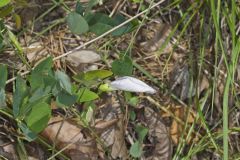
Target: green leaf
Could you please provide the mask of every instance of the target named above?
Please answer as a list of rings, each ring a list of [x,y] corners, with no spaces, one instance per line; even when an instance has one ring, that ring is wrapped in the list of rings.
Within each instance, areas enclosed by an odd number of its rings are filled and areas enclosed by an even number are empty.
[[[20,77],[18,76],[16,80],[16,84],[15,91],[13,95],[13,113],[14,117],[17,117],[19,114],[20,109],[22,105],[23,105],[25,101],[28,97],[27,98],[28,92],[28,88],[26,84],[25,80],[24,80]]]
[[[51,110],[50,106],[46,103],[44,101],[33,106],[31,112],[26,116],[25,120],[27,124],[27,125],[30,129],[31,130],[35,133],[39,133],[40,132],[46,127],[51,116]]]
[[[87,21],[90,27],[98,23],[106,24],[107,25],[111,26],[115,26],[116,22],[106,14],[102,13],[90,13],[86,15],[85,18]]]
[[[134,156],[132,157],[137,158],[141,156],[142,152],[142,147],[140,142],[138,141],[137,141],[131,146],[130,151],[131,156]]]
[[[130,114],[130,119],[131,121],[135,121],[136,117],[136,113],[132,110],[128,113]]]
[[[77,13],[83,16],[83,14],[85,10],[85,9],[82,4],[81,2],[77,1],[76,8],[75,9],[76,13]]]
[[[43,74],[41,75],[45,74],[47,75],[52,67],[53,65],[53,58],[54,57],[50,56],[48,57],[42,61],[36,66],[32,72],[32,74]]]
[[[68,75],[61,71],[57,70],[55,73],[55,77],[57,81],[58,79],[58,83],[59,82],[61,87],[67,91],[67,92],[71,94],[71,82],[69,77],[68,76]]]
[[[103,83],[105,84],[101,84],[98,89],[101,91],[106,92],[114,91],[116,89],[114,89],[107,83]]]
[[[52,77],[51,73],[52,75],[52,71],[51,69],[53,65],[53,58],[51,57],[49,57],[47,58],[37,65],[31,73],[31,74],[28,78],[29,81],[32,88],[32,90],[34,90],[44,85],[44,80],[46,79],[50,79]]]
[[[107,15],[103,13],[91,13],[86,15],[86,19],[90,27],[90,31],[96,34],[96,35],[100,35],[111,29],[115,26],[116,22],[111,18]]]
[[[4,65],[0,64],[0,71],[1,75],[0,80],[0,108],[6,106],[5,99],[5,87],[7,79],[7,69],[6,65]]]
[[[13,16],[15,21],[16,29],[20,29],[22,25],[22,20],[19,14],[14,13]]]
[[[6,6],[6,5],[10,3],[10,0],[1,0],[0,3],[0,7]]]
[[[84,79],[87,80],[94,80],[103,79],[108,77],[112,75],[113,73],[111,71],[105,70],[92,70],[94,71],[89,71],[84,74]]]
[[[61,107],[69,107],[73,105],[77,100],[77,96],[73,95],[69,93],[64,90],[62,90],[57,96],[56,100],[57,104]]]
[[[98,4],[98,1],[100,0],[89,0],[87,4],[87,11],[89,12],[92,8],[93,7]]]
[[[104,33],[113,28],[113,27],[107,24],[101,23],[97,23],[95,24],[90,27],[90,31],[93,33],[94,33],[98,36],[99,36]]]
[[[31,103],[41,100],[41,101],[45,101],[47,99],[51,96],[51,88],[49,87],[44,87],[46,88],[41,87],[39,88],[33,92],[32,96],[29,98],[29,102]]]
[[[9,5],[3,8],[0,8],[0,18],[3,18],[7,16],[12,13],[13,9],[13,6],[11,5]]]
[[[96,84],[98,80],[101,80],[110,76],[113,74],[111,71],[105,70],[92,70],[94,71],[89,71],[85,73],[82,73],[84,72],[78,74],[73,77],[73,79],[77,81],[77,82],[84,83],[86,85]]]
[[[132,61],[130,58],[131,57],[125,56],[122,58],[124,59],[116,60],[112,63],[112,71],[115,75],[124,76],[128,76],[132,75],[133,70],[133,66]]]
[[[136,107],[139,102],[139,98],[135,96],[135,97],[130,98],[128,102],[128,104],[135,107],[135,105]]]
[[[119,28],[111,33],[113,36],[120,36],[131,31],[132,31],[133,27],[135,26],[134,23],[130,22],[125,25]],[[115,22],[115,26],[116,26],[124,22],[125,21],[126,21],[125,17],[119,14],[117,14],[117,15],[113,17]]]
[[[33,132],[23,123],[19,123],[18,125],[20,129],[21,129],[23,133],[26,137],[28,141],[32,141],[36,139],[37,137],[37,135]]]
[[[138,135],[138,141],[142,143],[148,132],[148,129],[145,127],[141,125],[138,125],[135,129]]]
[[[125,21],[125,17],[119,14],[112,18],[107,15],[108,14],[100,13],[89,13],[84,16],[90,27],[89,27],[91,32],[95,33],[96,35],[100,35],[111,29],[116,26],[124,22]],[[131,31],[135,25],[133,25],[135,24],[131,22],[119,28],[113,32],[112,31],[112,35],[117,36],[119,36],[123,34]]]
[[[71,30],[72,33],[77,34],[81,34],[87,32],[89,29],[88,23],[86,21],[81,15],[76,12],[72,12],[70,13],[69,13],[66,19],[68,25],[70,30]]]
[[[0,109],[6,106],[6,101],[5,94],[5,90],[2,88],[0,88]]]
[[[8,37],[11,42],[11,43],[13,46],[14,47],[17,49],[17,52],[16,52],[18,56],[24,64],[30,68],[31,68],[31,67],[26,59],[24,55],[23,50],[20,43],[19,43],[17,38],[9,29],[8,32]]]
[[[57,83],[57,81],[54,76],[50,75],[48,76],[44,76],[43,78],[43,82],[45,89],[47,87],[54,88]]]
[[[79,103],[84,102],[86,102],[94,100],[100,97],[95,93],[86,88],[82,88],[78,91],[77,96],[78,94],[78,101]]]
[[[82,112],[81,117],[86,123],[89,123],[93,117],[94,109],[95,107],[93,105],[89,105],[89,107],[88,105],[86,110]]]

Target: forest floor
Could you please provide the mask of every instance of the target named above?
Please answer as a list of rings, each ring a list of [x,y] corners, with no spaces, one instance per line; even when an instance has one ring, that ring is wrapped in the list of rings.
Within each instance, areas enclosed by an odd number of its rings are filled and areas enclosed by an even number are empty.
[[[240,65],[239,61],[240,45],[240,6],[239,2],[204,1],[158,0],[74,0],[15,0],[4,6],[0,6],[0,75],[0,159],[76,159],[117,159],[168,160],[201,160],[240,159]]]

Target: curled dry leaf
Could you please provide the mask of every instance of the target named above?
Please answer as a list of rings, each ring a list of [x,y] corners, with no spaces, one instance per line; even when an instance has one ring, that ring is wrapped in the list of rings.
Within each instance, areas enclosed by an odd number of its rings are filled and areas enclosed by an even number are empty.
[[[124,76],[124,77],[119,78],[114,81],[110,83],[110,87],[116,90],[120,90],[132,92],[144,92],[152,94],[156,93],[156,90],[151,87],[145,83],[140,80],[133,77],[128,76]]]
[[[149,139],[153,145],[154,144],[155,144],[154,149],[152,152],[151,156],[146,158],[148,160],[153,160],[151,159],[158,160],[171,160],[172,156],[172,145],[168,131],[166,127],[160,119],[158,114],[154,112],[151,108],[147,107],[145,107],[144,110],[144,114],[146,121],[147,124],[149,128]]]
[[[181,100],[186,100],[188,98],[189,94],[190,83],[189,70],[187,65],[182,66],[182,67],[177,65],[173,70],[171,73],[170,78],[170,87],[172,92],[173,90],[173,93],[179,97],[180,97]]]
[[[56,144],[57,148],[61,149],[67,146],[66,150],[64,150],[64,153],[69,156],[72,160],[83,159],[97,159],[98,156],[97,151],[97,146],[94,140],[90,137],[83,135],[81,128],[78,127],[67,121],[63,121],[63,119],[59,117],[54,117],[50,119],[48,127],[41,134],[51,142]]]
[[[108,120],[109,122],[108,127],[105,125],[96,125],[97,128],[101,128],[102,131],[101,136],[102,141],[105,143],[106,147],[110,147],[111,145],[111,156],[115,159],[119,158],[124,160],[128,159],[128,153],[127,148],[125,142],[124,136],[125,130],[124,132],[123,116],[121,112],[119,104],[114,105],[111,98],[108,98],[108,102],[107,102],[105,107],[101,109],[101,117],[103,117],[103,120],[107,122]]]
[[[89,50],[79,50],[81,51],[77,51],[69,55],[68,55],[66,59],[68,63],[74,67],[78,67],[79,65],[89,63],[93,63],[101,60],[101,59],[100,55],[93,51]]]
[[[190,84],[191,84],[190,80],[190,76],[189,67],[186,65],[181,66],[177,65],[173,70],[171,73],[170,78],[170,83],[169,83],[171,91],[176,95],[182,100],[186,100],[188,98],[192,97],[197,94],[194,86],[193,89],[191,92],[191,94],[189,94],[190,90]],[[199,93],[198,93],[200,96],[200,93],[209,87],[209,82],[208,78],[204,75],[202,75],[202,76],[200,79],[199,86],[197,86],[198,88]]]

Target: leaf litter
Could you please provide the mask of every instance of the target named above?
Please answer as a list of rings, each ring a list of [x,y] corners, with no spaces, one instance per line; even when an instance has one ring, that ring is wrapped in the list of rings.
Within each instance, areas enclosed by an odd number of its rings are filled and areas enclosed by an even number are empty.
[[[132,108],[122,102],[123,97],[118,94],[112,94],[114,95],[103,102],[95,101],[99,108],[93,110],[93,113],[89,116],[90,128],[95,130],[88,130],[84,125],[74,118],[65,120],[59,117],[53,117],[49,122],[48,126],[41,134],[51,142],[56,144],[57,151],[63,149],[65,154],[72,159],[106,159],[110,157],[113,159],[121,158],[122,159],[130,159],[129,151],[130,147],[137,138],[134,131],[129,126],[129,122],[127,116]],[[172,30],[172,25],[163,18],[163,21],[158,19],[154,19],[154,23],[147,24],[142,27],[136,39],[136,50],[133,50],[133,56],[139,64],[143,66],[149,73],[168,84],[168,88],[181,100],[185,103],[196,95],[196,92],[189,94],[190,83],[190,78],[189,65],[185,65],[186,52],[188,47],[184,41],[180,42],[177,47],[173,45],[174,39],[168,40],[168,37]],[[141,101],[134,110],[140,106],[144,106],[144,116],[137,117],[135,125],[140,121],[148,128],[147,139],[140,145],[143,149],[142,159],[171,159],[174,154],[176,147],[180,142],[181,136],[185,136],[183,124],[166,113],[164,114],[157,110],[152,108],[147,102],[141,99],[142,94],[140,94]],[[73,36],[69,33],[64,28],[52,29],[49,35],[44,35],[41,42],[35,42],[26,46],[26,57],[33,64],[46,55],[51,54],[56,56],[73,47],[88,41],[89,37],[79,36]],[[94,51],[105,43],[104,41],[96,44],[90,45],[85,49],[72,54],[67,57],[65,62],[59,61],[55,64],[55,68],[64,68],[64,64],[76,68],[73,72],[86,71],[86,64],[100,63],[92,68],[94,69],[106,67],[101,60],[101,55],[109,51],[108,48],[112,48],[111,52],[117,52],[121,48],[121,44],[115,43],[114,47],[106,45],[102,51]],[[181,106],[171,99],[169,101],[168,94],[159,93],[154,96],[162,105],[172,112],[174,116],[185,122],[188,126],[194,123],[196,117],[193,113],[186,119],[184,116],[187,111],[186,106]],[[206,115],[206,120],[213,119],[220,119],[214,114],[222,114],[221,106],[224,78],[219,78],[214,99],[214,105],[218,108],[217,113],[211,113]],[[208,91],[211,86],[211,71],[207,75],[203,75],[199,80],[198,92],[197,95],[201,95]],[[232,127],[239,126],[239,110],[233,105],[231,114],[229,123]],[[230,137],[232,151],[237,150],[239,153],[239,136],[236,130]],[[201,159],[201,157],[220,157],[210,149],[210,151],[203,151],[204,155],[195,155],[193,159]],[[15,56],[15,60],[11,60],[7,58],[5,53],[2,59],[7,59],[11,62],[8,66],[14,66],[14,69],[23,70],[20,66],[15,64],[21,63]],[[193,140],[196,135],[193,134],[187,142],[187,146],[198,142],[198,139]],[[14,145],[9,145],[9,149],[7,152],[17,155]],[[149,82],[140,72],[134,71],[144,82]],[[196,127],[204,134],[204,130],[199,127],[199,123],[196,123]],[[204,107],[204,113],[209,113],[208,107]],[[26,17],[26,21],[30,21],[33,17]],[[171,119],[169,124],[165,123],[166,119]],[[81,111],[84,106],[76,106]],[[195,105],[190,111],[194,113],[192,110],[197,110]],[[237,77],[239,81],[239,68],[238,66]],[[127,5],[121,9],[126,12]],[[124,39],[120,41],[127,42],[128,38]],[[135,13],[131,10],[128,14]],[[138,5],[134,4],[136,10]],[[175,65],[180,62],[182,65]],[[37,13],[31,16],[36,16]],[[167,104],[168,101],[171,105]],[[94,133],[98,134],[93,136]],[[103,144],[98,141],[99,139]]]

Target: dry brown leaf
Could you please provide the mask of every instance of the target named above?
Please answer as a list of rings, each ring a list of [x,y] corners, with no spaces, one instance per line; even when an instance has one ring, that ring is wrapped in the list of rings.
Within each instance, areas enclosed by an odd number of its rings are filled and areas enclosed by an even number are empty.
[[[1,147],[0,148],[0,155],[1,155],[6,158],[9,159],[14,160],[18,160],[18,158],[15,146],[13,143],[10,143]],[[2,145],[1,143],[0,141],[0,145]]]
[[[159,115],[156,113],[151,109],[147,107],[145,107],[144,114],[149,130],[149,139],[153,145],[154,143],[155,145],[154,149],[152,152],[151,156],[150,156],[145,159],[151,160],[149,159],[160,160],[171,160],[172,156],[172,144],[168,131],[166,127],[161,121],[159,118]]]
[[[128,159],[128,153],[125,141],[125,137],[124,134],[125,134],[123,122],[123,118],[122,114],[118,113],[117,117],[119,118],[117,119],[112,119],[116,116],[111,115],[115,112],[110,112],[106,119],[110,119],[107,121],[109,121],[108,126],[111,126],[107,128],[106,125],[101,125],[102,127],[104,126],[105,130],[103,131],[101,135],[101,139],[103,140],[107,147],[111,146],[111,155],[114,159],[119,158],[124,160]],[[98,127],[99,129],[99,124]]]
[[[68,63],[74,67],[78,67],[79,65],[89,63],[93,63],[101,60],[101,59],[100,55],[95,52],[91,50],[79,50],[81,51],[77,51],[69,55],[68,55],[66,59]]]
[[[124,136],[125,132],[122,120],[124,118],[120,117],[122,118],[120,119],[115,127],[114,134],[114,142],[112,146],[112,150],[111,155],[114,159],[119,158],[123,159],[124,160],[128,159],[128,153],[127,148],[125,142]]]
[[[173,144],[178,144],[179,140],[179,139],[181,135],[178,134],[181,134],[181,131],[178,130],[182,128],[180,127],[179,126],[179,125],[177,121],[175,120],[173,120],[170,130],[171,137],[173,142],[175,143]],[[180,117],[180,110],[178,109],[176,109],[175,113],[174,113],[176,117]]]
[[[174,119],[172,123],[170,128],[170,132],[172,140],[175,143],[173,144],[178,144],[179,141],[184,129],[184,125],[179,123],[179,122]],[[176,107],[174,113],[174,115],[180,119],[188,124],[190,124],[194,122],[195,120],[195,116],[196,116],[192,110],[190,112],[188,115],[188,117],[186,117],[187,109],[186,107],[180,107],[182,108]],[[192,142],[193,138],[193,134],[190,138],[191,139],[187,139],[187,143],[188,143]],[[195,137],[194,140],[196,140]],[[185,134],[184,136],[186,136]]]
[[[111,119],[113,120],[105,121],[101,120],[97,122],[96,121],[95,129],[98,130],[103,130],[109,128],[114,125],[116,124],[116,122],[120,119]]]
[[[57,148],[62,149],[62,148],[67,146],[66,150],[63,152],[67,155],[72,159],[76,159],[76,160],[81,158],[80,155],[83,156],[83,155],[89,159],[96,159],[98,155],[97,154],[97,149],[95,141],[90,137],[87,137],[83,135],[81,128],[78,127],[67,121],[63,121],[63,118],[59,117],[54,117],[50,119],[48,127],[42,132],[42,135],[47,138],[47,139],[53,143],[53,142],[56,144]]]
[[[200,87],[199,90],[200,93],[199,94],[203,91],[203,90],[208,89],[210,84],[209,85],[209,81],[205,75],[203,75],[203,77],[201,81],[201,83],[199,87]]]

